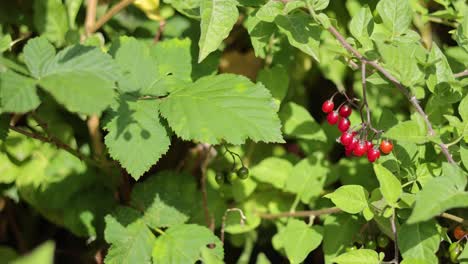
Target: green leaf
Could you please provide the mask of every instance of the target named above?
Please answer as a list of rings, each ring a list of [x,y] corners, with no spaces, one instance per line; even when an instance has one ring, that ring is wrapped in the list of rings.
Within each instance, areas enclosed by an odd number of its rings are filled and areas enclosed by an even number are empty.
[[[223,259],[224,253],[223,246],[218,237],[213,234],[214,233],[207,228],[202,226],[191,224],[186,225],[179,225],[168,229],[165,233],[158,237],[154,246],[152,256],[155,264],[173,264],[194,263],[201,259],[201,252],[210,245],[215,246],[210,251],[216,256],[221,259]]]
[[[8,246],[0,246],[0,258],[7,263],[11,263],[13,259],[17,258],[18,255],[16,251],[10,247]]]
[[[323,233],[322,227],[318,226],[309,227],[305,222],[298,220],[294,219],[290,219],[286,227],[281,231],[280,236],[287,256],[291,263],[302,263],[309,253],[318,247],[322,241]]]
[[[9,130],[10,116],[6,114],[0,114],[0,142],[5,140],[8,135]]]
[[[262,161],[257,165],[251,169],[251,173],[253,177],[257,180],[261,182],[269,183],[276,187],[276,188],[281,189],[284,187],[285,182],[290,174],[293,167],[291,163],[288,160],[274,157],[270,157]]]
[[[4,112],[8,112],[23,113],[28,112],[38,107],[40,103],[40,100],[36,92],[35,80],[29,78],[11,71],[7,71],[0,74],[0,94],[1,110]]]
[[[416,203],[412,213],[408,221],[409,224],[413,224],[419,222],[427,220],[451,208],[464,207],[468,207],[468,194],[465,190],[467,182],[467,178],[463,171],[459,168],[452,168],[451,165],[444,165],[444,169],[443,176],[433,178],[426,183],[421,191],[416,195]]]
[[[305,108],[293,102],[289,102],[289,103],[283,106],[279,114],[281,120],[283,124],[283,129],[285,134],[292,137],[300,139],[315,140],[323,142],[326,142],[327,138],[324,132],[319,125]]]
[[[355,214],[360,212],[368,206],[367,197],[368,197],[368,193],[362,186],[358,185],[345,185],[337,189],[332,193],[325,195],[324,197],[331,199],[334,204],[339,208],[344,211],[348,213]]]
[[[9,34],[5,34],[7,35],[0,36],[0,54],[9,49],[12,42],[11,36]]]
[[[467,53],[468,51],[468,9],[465,8],[465,11],[462,17],[463,17],[463,19],[457,29],[455,35],[455,39],[460,47],[462,47]]]
[[[399,248],[404,260],[405,259],[418,260],[423,261],[428,264],[435,264],[439,263],[436,254],[439,248],[440,241],[441,239],[437,227],[437,223],[433,220],[412,225],[408,224],[402,225],[398,233],[399,243]]]
[[[453,73],[446,57],[437,45],[436,43],[432,43],[432,48],[430,52],[428,57],[428,61],[434,61],[435,63],[429,67],[429,75],[426,80],[426,83],[429,89],[432,93],[436,93],[442,95],[447,90],[451,90],[451,84],[455,79]]]
[[[413,13],[410,4],[408,0],[381,0],[377,5],[377,10],[379,14],[382,19],[384,26],[391,32],[393,36],[398,36],[406,33],[410,26],[412,21],[412,15]]]
[[[39,33],[44,36],[52,42],[60,46],[64,44],[65,40],[65,35],[69,28],[68,23],[67,14],[65,8],[61,0],[43,0],[41,1],[34,1],[33,11],[34,17],[34,25]]]
[[[151,255],[156,239],[152,232],[140,218],[139,212],[129,208],[122,207],[118,209],[114,215],[107,215],[105,218],[106,227],[104,232],[105,240],[111,244],[105,259],[105,263],[109,264],[140,263],[150,263],[151,259]]]
[[[378,180],[380,184],[380,189],[383,196],[389,205],[395,206],[399,198],[402,193],[402,187],[400,182],[397,178],[393,173],[383,166],[379,164],[374,164],[374,170]]]
[[[146,181],[136,184],[133,190],[130,205],[143,212],[143,221],[152,228],[169,227],[179,225],[184,223],[191,217],[196,214],[196,210],[201,210],[197,203],[201,204],[201,198],[197,189],[196,183],[191,175],[183,174],[179,174],[172,172],[163,172],[152,176]]]
[[[282,11],[284,7],[285,6],[283,2],[279,1],[269,1],[264,5],[260,8],[256,14],[256,17],[262,21],[269,22],[273,22],[278,15],[282,14]]]
[[[65,4],[67,8],[68,22],[69,25],[71,29],[76,29],[76,25],[75,20],[81,6],[83,2],[83,0],[65,0]]]
[[[305,0],[309,2],[314,10],[317,11],[323,10],[327,8],[329,4],[330,0]]]
[[[37,37],[28,41],[26,45],[23,50],[24,54],[24,59],[27,66],[32,76],[39,79],[45,75],[48,67],[51,62],[56,54],[55,49],[53,45],[49,43],[45,37]]]
[[[306,7],[306,3],[302,0],[293,0],[291,1],[287,1],[285,7],[284,5],[283,14],[288,14],[293,11],[297,9],[304,8]]]
[[[150,50],[151,54],[158,66],[158,70],[159,76],[164,77],[169,75],[173,75],[179,79],[189,81],[191,80],[192,66],[192,57],[190,52],[191,44],[191,40],[188,38],[181,39],[173,38],[175,39],[165,40],[160,42],[156,45],[152,46]]]
[[[466,170],[468,167],[468,148],[467,144],[462,142],[460,146],[460,154],[461,160]],[[1,136],[0,138],[1,140]]]
[[[340,213],[342,214],[335,214],[329,215],[325,218],[324,225],[323,248],[326,263],[332,263],[332,259],[341,253],[345,251],[345,247],[352,244],[355,239],[355,234],[358,233],[363,223],[362,218],[359,218],[355,215],[346,214]]]
[[[193,139],[197,141],[215,144],[225,141],[232,144],[242,144],[248,137],[254,141],[275,142],[284,142],[281,135],[279,118],[275,112],[274,104],[271,96],[267,89],[261,84],[253,84],[247,78],[230,74],[222,74],[220,75],[203,77],[192,84],[175,91],[161,101],[160,110],[161,114],[167,119],[170,126],[182,139],[189,140]]]
[[[318,53],[319,49],[321,32],[322,32],[322,28],[314,22],[312,18],[308,15],[302,12],[299,12],[291,14],[285,16],[283,15],[276,17],[275,22],[280,29],[287,37],[291,45],[299,49],[307,54],[311,56],[317,61],[319,61]]]
[[[198,62],[202,61],[212,52],[216,50],[224,39],[226,38],[236,22],[238,18],[239,14],[237,7],[236,8],[237,1],[233,0],[201,0],[200,12],[201,14],[201,34],[199,44],[200,49]]]
[[[162,155],[166,153],[169,148],[170,140],[163,125],[160,123],[158,113],[158,102],[154,100],[138,100],[130,96],[121,96],[118,100],[118,105],[112,107],[109,120],[105,127],[109,132],[105,137],[105,143],[109,150],[111,157],[119,162],[130,174],[136,180],[154,165]]]
[[[317,153],[306,158],[296,164],[288,176],[286,180],[285,190],[299,195],[302,202],[308,204],[313,197],[318,197],[322,192],[327,176],[330,171],[328,163],[322,154]]]
[[[373,33],[374,23],[373,17],[370,8],[367,6],[362,7],[356,15],[352,17],[349,26],[350,33],[364,46],[373,44],[370,41],[370,37]]]
[[[271,68],[265,68],[261,70],[258,74],[257,78],[257,82],[260,82],[270,91],[278,106],[278,109],[282,101],[285,97],[288,91],[289,85],[289,76],[286,70],[280,65],[276,65]]]
[[[39,81],[42,88],[49,92],[70,111],[88,114],[98,113],[104,110],[111,102],[113,98],[115,85],[114,84],[118,77],[118,73],[116,65],[110,56],[103,53],[97,48],[78,45],[74,45],[63,50],[58,53],[48,66],[44,75]]]
[[[387,131],[386,131],[384,135],[389,138],[397,141],[415,143],[419,144],[424,143],[428,141],[426,129],[423,130],[416,121],[410,120],[412,121],[406,121],[399,123],[391,128]]]
[[[38,264],[36,263],[45,264],[53,264],[54,262],[54,257],[55,243],[52,241],[48,241],[35,248],[33,251],[26,255],[14,260],[14,261],[10,262],[10,264]]]
[[[256,57],[265,58],[268,52],[270,51],[269,44],[272,38],[277,30],[277,27],[272,23],[263,22],[254,15],[249,15],[245,24],[249,34]]]
[[[343,254],[333,259],[333,261],[337,263],[338,264],[380,264],[381,262],[379,256],[379,255],[376,251],[368,249],[358,249]]]
[[[466,245],[463,250],[459,256],[458,259],[459,261],[460,259],[461,263],[466,263],[464,262],[468,261],[468,248]]]

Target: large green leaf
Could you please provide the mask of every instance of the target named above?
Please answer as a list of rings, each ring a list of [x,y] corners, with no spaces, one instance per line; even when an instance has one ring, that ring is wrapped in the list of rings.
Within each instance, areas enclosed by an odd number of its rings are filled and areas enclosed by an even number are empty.
[[[373,45],[370,41],[370,36],[372,35],[374,26],[374,22],[372,14],[370,8],[366,6],[367,7],[362,7],[356,15],[352,17],[349,26],[350,33],[364,46]]]
[[[272,37],[275,36],[275,32],[277,31],[277,27],[272,23],[263,22],[254,15],[249,15],[246,20],[245,25],[249,33],[250,39],[256,56],[261,58],[265,58],[268,52],[270,52],[271,47],[269,47],[269,43],[272,41]]]
[[[150,169],[169,148],[170,140],[163,125],[160,123],[158,113],[158,102],[154,100],[139,100],[130,96],[121,96],[118,100],[118,104],[112,107],[109,120],[105,127],[109,132],[105,137],[105,143],[109,150],[109,154],[116,160],[130,173],[133,178],[137,179],[145,172]]]
[[[334,263],[341,264],[380,264],[381,262],[379,256],[379,255],[376,251],[368,249],[358,249],[343,254],[333,259]]]
[[[278,15],[282,14],[283,9],[285,5],[282,1],[269,1],[264,5],[260,8],[256,14],[256,17],[262,21],[269,22],[273,22]]]
[[[223,259],[224,253],[223,246],[218,237],[213,234],[213,232],[206,228],[198,225],[190,224],[185,224],[172,227],[159,237],[157,239],[152,252],[153,260],[155,264],[177,264],[194,263],[202,259],[202,251],[208,247],[214,247],[210,251],[218,258]]]
[[[445,164],[444,169],[443,176],[437,177],[430,180],[425,184],[423,189],[416,195],[416,203],[412,213],[407,222],[411,224],[427,220],[449,209],[459,207],[468,207],[468,194],[465,190],[467,182],[467,178],[465,174],[461,169],[451,165]]]
[[[392,34],[394,36],[400,35],[406,33],[410,26],[412,21],[412,10],[410,4],[408,0],[381,0],[377,5],[377,10],[385,26]]]
[[[279,235],[285,250],[287,256],[291,263],[302,263],[309,253],[320,245],[323,236],[323,232],[322,227],[318,226],[309,227],[305,222],[298,220],[294,219],[290,219],[285,227]]]
[[[97,48],[78,45],[73,45],[61,51],[46,65],[42,71],[42,75],[39,80],[39,84],[47,91],[53,95],[57,101],[63,104],[68,110],[88,114],[98,113],[105,109],[111,102],[114,94],[115,82],[118,78],[119,74],[116,64],[109,55],[103,53]],[[32,61],[39,56],[33,53],[29,53],[32,57],[29,59]]]
[[[49,43],[45,37],[37,37],[28,41],[27,45],[23,48],[25,62],[32,76],[36,78],[40,78],[45,75],[48,66],[51,62],[56,54],[55,49],[53,45]]]
[[[247,78],[230,74],[223,74],[215,76],[209,76],[201,78],[194,83],[175,91],[165,98],[161,100],[160,109],[161,114],[167,119],[170,126],[182,139],[199,141],[214,144],[220,143],[224,140],[229,143],[236,144],[242,144],[248,137],[254,141],[275,142],[284,142],[281,135],[279,118],[275,112],[274,102],[268,90],[261,84],[253,84]]]
[[[402,225],[398,233],[399,243],[398,245],[401,253],[404,259],[418,260],[423,261],[428,264],[435,264],[439,263],[436,255],[441,239],[438,230],[436,222],[433,220],[412,225],[408,224]]]
[[[26,255],[16,259],[13,261],[8,263],[13,264],[38,264],[36,263],[45,264],[53,264],[54,262],[54,257],[55,243],[52,241],[47,241],[42,244]]]
[[[253,177],[257,180],[261,182],[269,183],[279,189],[283,188],[287,179],[290,174],[293,167],[291,163],[288,160],[274,157],[269,158],[265,159],[259,163],[259,164],[252,168],[251,173]]]
[[[359,218],[355,215],[343,214],[337,214],[329,215],[325,218],[324,225],[323,247],[325,258],[325,263],[329,264],[333,263],[332,259],[338,255],[344,252],[347,246],[352,244],[355,238],[355,234],[359,232],[360,229],[363,222],[362,218]]]
[[[266,88],[269,89],[273,97],[276,101],[279,109],[279,106],[286,95],[288,91],[289,85],[289,76],[286,70],[280,65],[276,65],[275,67],[262,69],[258,74],[257,81],[265,85]]]
[[[232,0],[201,0],[200,10],[201,16],[201,34],[199,42],[199,57],[198,61],[200,62],[206,58],[209,54],[217,49],[221,43],[228,35],[238,18],[239,14],[236,5],[238,1]]]
[[[283,124],[283,129],[285,134],[292,137],[300,139],[315,140],[319,141],[326,142],[327,138],[324,132],[321,127],[304,107],[292,102],[290,102],[283,106],[279,114],[281,120]]]
[[[307,54],[311,56],[316,60],[319,61],[318,54],[322,29],[319,25],[314,22],[310,16],[302,12],[298,12],[287,15],[276,16],[275,22],[280,29],[287,37],[291,45],[299,49]]]
[[[33,11],[34,17],[34,25],[39,33],[44,36],[52,42],[60,46],[64,44],[65,40],[65,36],[69,28],[67,15],[65,7],[61,0],[43,0],[39,1],[34,1]]]
[[[427,135],[426,128],[422,129],[416,121],[410,120],[412,121],[406,121],[399,123],[391,128],[385,132],[384,136],[398,141],[405,142],[418,143],[423,143],[427,142]]]
[[[296,194],[300,196],[301,201],[307,204],[314,197],[318,197],[321,193],[327,177],[327,175],[329,172],[329,165],[325,159],[323,153],[317,153],[306,158],[301,161],[295,165],[291,172],[288,176],[286,182],[285,190]]]
[[[358,185],[345,185],[337,189],[332,193],[325,195],[324,197],[331,199],[334,204],[339,208],[344,211],[349,213],[354,214],[361,212],[364,208],[368,207],[367,196],[368,198],[368,193],[362,186]]]
[[[35,80],[16,73],[12,71],[8,71],[4,72],[0,72],[0,110],[3,112],[9,112],[24,113],[32,110],[38,107],[40,103],[40,100],[37,94],[35,84],[36,84]]]
[[[428,71],[429,75],[426,80],[426,84],[431,92],[445,97],[445,100],[447,100],[448,96],[443,96],[452,89],[452,84],[455,80],[452,70],[445,55],[444,54],[437,45],[436,43],[432,43],[432,48],[427,59],[431,62],[435,63],[429,67],[427,71]],[[449,102],[453,100],[448,100]]]
[[[139,220],[140,215],[138,211],[128,208],[121,207],[112,215],[105,216],[106,227],[104,235],[107,242],[111,244],[105,259],[105,264],[119,264],[142,263],[151,263],[151,255],[156,239],[152,232],[140,218]]]
[[[389,205],[394,206],[400,197],[402,190],[401,184],[400,182],[393,173],[383,166],[379,164],[374,164],[374,170],[378,180],[380,184],[380,189],[383,196]]]

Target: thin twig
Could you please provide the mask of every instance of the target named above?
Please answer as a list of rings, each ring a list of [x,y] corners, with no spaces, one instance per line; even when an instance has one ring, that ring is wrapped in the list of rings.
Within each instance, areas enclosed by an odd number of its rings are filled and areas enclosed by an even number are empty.
[[[457,78],[462,78],[468,76],[468,69],[465,69],[464,71],[457,73],[454,74],[454,77]]]
[[[391,219],[391,227],[394,238],[394,258],[392,262],[392,263],[399,264],[399,254],[398,239],[398,235],[396,227],[396,219],[395,214],[396,216],[395,208],[394,210]]]
[[[154,42],[155,44],[159,42],[161,40],[163,33],[165,29],[166,24],[166,20],[162,18],[161,19],[159,22],[159,26],[158,29],[154,38]]]
[[[259,216],[264,219],[273,219],[287,217],[304,217],[304,218],[312,216],[318,216],[327,214],[331,214],[341,212],[341,209],[340,209],[336,207],[332,207],[332,208],[321,209],[317,210],[302,211],[290,212],[285,212],[273,214],[263,213],[258,213]]]
[[[221,241],[224,245],[224,243],[225,227],[228,213],[233,212],[238,212],[240,215],[240,224],[243,226],[245,223],[247,219],[242,210],[238,208],[230,208],[226,210],[223,216],[222,221],[220,239],[221,237]]]
[[[399,89],[408,99],[415,108],[418,113],[422,116],[425,123],[427,127],[429,136],[434,136],[435,132],[429,119],[427,114],[423,110],[415,96],[411,95],[411,93],[389,72],[385,69],[376,61],[367,60],[359,51],[352,47],[335,27],[331,26],[328,29],[335,37],[341,45],[362,62],[370,65],[378,71],[383,75]],[[446,145],[442,143],[438,144],[449,163],[456,164],[452,157]]]
[[[439,215],[440,217],[448,219],[463,225],[468,226],[468,220],[465,220],[465,219],[458,216],[447,213],[443,213]]]
[[[99,0],[88,0],[87,3],[86,15],[85,22],[85,26],[86,36],[88,36],[93,33],[92,29],[94,26],[96,19],[96,12],[98,1]]]
[[[215,227],[214,222],[214,218],[210,212],[209,209],[208,202],[208,198],[206,186],[206,181],[207,167],[210,161],[210,153],[212,149],[212,145],[207,146],[203,144],[203,149],[205,149],[205,153],[200,167],[201,171],[200,184],[201,185],[202,199],[203,206],[205,218],[207,226],[208,226],[213,232]]]
[[[129,5],[136,0],[121,0],[120,2],[115,5],[102,16],[97,21],[89,30],[89,33],[94,33],[113,17],[116,14]]]

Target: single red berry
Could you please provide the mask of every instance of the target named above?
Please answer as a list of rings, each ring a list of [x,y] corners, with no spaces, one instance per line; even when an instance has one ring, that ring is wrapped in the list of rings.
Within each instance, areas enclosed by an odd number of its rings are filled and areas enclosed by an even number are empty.
[[[365,142],[367,150],[371,150],[373,147],[373,145],[371,141],[367,141]]]
[[[365,143],[362,141],[360,141],[355,147],[353,151],[353,153],[354,155],[359,157],[365,155],[367,150],[366,147]]]
[[[379,157],[380,159],[380,150],[379,152],[378,148],[373,148],[369,149],[367,153],[367,157],[370,163],[375,162]]]
[[[340,118],[338,125],[338,129],[342,132],[346,132],[349,128],[351,123],[350,123],[349,119],[345,118]]]
[[[455,239],[460,240],[466,235],[468,234],[461,226],[458,226],[454,229],[453,234],[455,238]]]
[[[333,125],[337,123],[339,118],[339,115],[337,111],[333,111],[329,113],[328,112],[327,119],[328,123],[331,125]]]
[[[353,137],[352,133],[347,132],[343,132],[340,138],[340,143],[341,141],[342,145],[347,146],[352,143]]]
[[[381,151],[385,154],[388,154],[392,152],[393,146],[393,145],[390,141],[384,140],[383,139],[380,145],[380,147]]]
[[[351,143],[344,147],[347,149],[352,151],[357,146],[359,142],[359,139],[357,137],[353,137]]]
[[[346,146],[345,149],[345,155],[348,157],[352,155],[353,149],[348,149]]]
[[[322,111],[325,113],[329,113],[333,111],[334,109],[334,104],[332,100],[328,100],[324,102],[322,106]]]
[[[345,104],[346,105],[341,106],[339,110],[339,115],[342,117],[346,118],[350,116],[352,112],[352,110],[350,106]]]

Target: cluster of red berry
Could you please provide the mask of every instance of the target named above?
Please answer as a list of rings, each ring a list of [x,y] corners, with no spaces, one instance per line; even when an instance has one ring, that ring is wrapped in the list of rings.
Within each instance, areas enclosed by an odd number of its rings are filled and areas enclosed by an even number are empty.
[[[347,118],[351,115],[352,111],[350,106],[346,104],[340,106],[338,110],[335,110],[333,101],[331,99],[324,102],[322,106],[322,111],[327,114],[327,121],[330,125],[334,125],[338,123],[337,127],[342,133],[340,137],[340,142],[345,148],[345,152],[346,156],[350,156],[352,154],[359,157],[367,155],[369,162],[374,162],[379,158],[381,154],[378,147],[373,145],[371,141],[358,137],[358,131],[350,131],[351,121]],[[388,154],[393,150],[393,145],[390,141],[382,140],[380,144],[380,149],[384,154]]]

